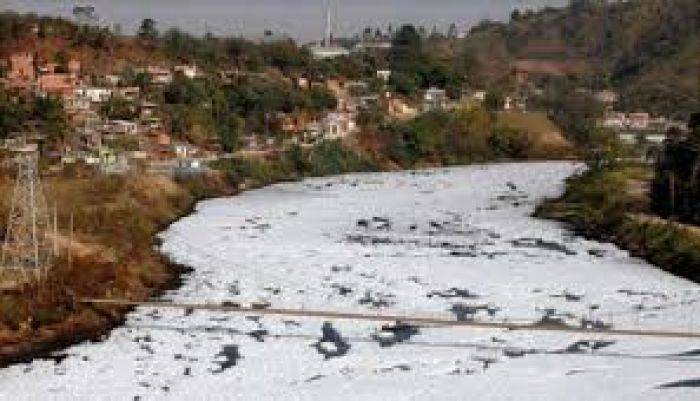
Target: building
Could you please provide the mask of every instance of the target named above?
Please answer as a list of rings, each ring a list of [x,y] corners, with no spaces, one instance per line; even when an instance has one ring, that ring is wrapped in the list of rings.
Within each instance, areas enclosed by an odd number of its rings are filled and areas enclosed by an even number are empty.
[[[103,103],[108,101],[112,97],[113,93],[112,89],[107,88],[93,87],[76,88],[73,95],[77,98],[82,98],[87,100],[93,103]]]
[[[113,95],[115,96],[132,102],[138,100],[140,93],[140,87],[120,87],[113,90]]]
[[[105,127],[108,133],[112,134],[131,135],[137,135],[140,131],[138,123],[132,121],[124,120],[112,120],[107,123]]]
[[[143,119],[147,119],[151,118],[155,116],[158,109],[158,104],[151,102],[150,102],[145,101],[141,103],[140,108],[140,118]]]
[[[338,112],[331,112],[322,119],[320,129],[321,127],[321,135],[323,139],[332,140],[345,138],[355,131],[356,127],[354,119],[350,113]]]
[[[202,75],[199,69],[196,65],[180,65],[174,67],[174,72],[182,75],[187,78],[192,79],[200,77]]]
[[[382,80],[386,82],[389,81],[390,78],[392,73],[390,70],[378,70],[376,73],[377,78]]]
[[[51,95],[66,98],[73,97],[74,95],[77,83],[77,79],[75,75],[70,73],[62,73],[49,72],[39,75],[37,82],[38,91],[43,95]]]
[[[629,113],[627,118],[628,122],[629,129],[638,130],[646,130],[649,128],[650,118],[648,113]]]
[[[136,72],[141,72],[146,74],[149,78],[151,83],[155,85],[167,85],[173,82],[173,74],[169,69],[157,66],[149,66],[144,69],[140,69]]]
[[[347,56],[350,54],[349,50],[343,47],[337,46],[313,45],[309,49],[313,57],[318,60],[325,59],[330,59],[339,57],[343,56]]]
[[[607,106],[611,106],[618,101],[618,95],[615,91],[609,90],[602,90],[595,93],[594,96],[597,100]]]
[[[325,34],[321,43],[313,45],[309,49],[312,55],[316,59],[329,59],[343,56],[347,56],[351,53],[347,48],[333,45],[332,22],[332,5],[329,1],[326,11]]]
[[[422,107],[423,111],[441,110],[445,108],[447,104],[447,98],[446,91],[442,89],[431,87],[424,92],[422,100]]]
[[[31,83],[35,81],[36,77],[36,70],[34,62],[34,58],[32,54],[28,52],[23,52],[14,54],[9,57],[9,70],[7,75],[9,86],[13,88],[28,88]]]

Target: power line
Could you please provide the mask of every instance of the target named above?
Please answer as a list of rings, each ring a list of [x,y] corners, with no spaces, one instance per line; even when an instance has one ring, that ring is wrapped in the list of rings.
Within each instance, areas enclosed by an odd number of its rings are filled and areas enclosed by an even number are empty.
[[[410,314],[401,315],[358,312],[322,310],[270,308],[266,305],[258,304],[253,304],[249,306],[206,303],[202,304],[168,302],[146,301],[140,302],[136,301],[113,299],[82,299],[78,301],[85,304],[109,306],[146,307],[181,309],[192,311],[197,310],[219,311],[233,313],[252,313],[262,315],[292,316],[297,317],[384,322],[398,322],[427,327],[460,327],[480,329],[493,329],[515,331],[554,332],[566,332],[591,335],[652,337],[667,338],[700,338],[700,332],[686,332],[654,330],[618,329],[594,329],[574,327],[562,324],[542,322],[520,322],[506,321],[492,322],[473,320],[461,320],[438,316]]]

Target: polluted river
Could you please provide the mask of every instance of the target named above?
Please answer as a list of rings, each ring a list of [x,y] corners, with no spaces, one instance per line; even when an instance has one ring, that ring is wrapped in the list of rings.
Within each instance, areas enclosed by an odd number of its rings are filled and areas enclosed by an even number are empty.
[[[165,294],[161,300],[186,303],[255,304],[263,307],[406,315],[417,314],[463,320],[602,327],[641,330],[700,331],[700,286],[666,273],[611,245],[580,238],[559,223],[530,217],[539,200],[560,194],[564,179],[582,167],[572,162],[501,164],[408,172],[356,174],[278,184],[232,197],[202,201],[194,213],[162,232],[162,251],[176,262],[193,267],[180,288]],[[0,369],[0,400],[389,400],[700,400],[700,344],[697,339],[621,336],[581,333],[418,326],[365,321],[139,307],[101,342],[75,345],[53,357]]]

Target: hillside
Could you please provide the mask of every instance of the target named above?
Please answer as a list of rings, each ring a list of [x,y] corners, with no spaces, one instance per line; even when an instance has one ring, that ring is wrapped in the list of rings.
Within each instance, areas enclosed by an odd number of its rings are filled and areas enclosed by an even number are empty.
[[[640,109],[684,119],[700,107],[698,72],[700,68],[700,21],[697,0],[635,0],[623,2],[611,2],[591,0],[576,0],[568,7],[560,9],[548,8],[538,12],[514,12],[509,23],[483,23],[473,29],[464,42],[463,55],[473,82],[505,82],[514,70],[536,78],[568,76],[580,81],[581,85],[600,89],[615,88],[621,95],[620,108],[631,111]]]

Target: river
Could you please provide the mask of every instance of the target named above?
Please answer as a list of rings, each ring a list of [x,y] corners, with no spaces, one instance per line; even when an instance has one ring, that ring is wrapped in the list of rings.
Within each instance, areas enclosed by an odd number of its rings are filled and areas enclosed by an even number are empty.
[[[560,224],[529,217],[538,201],[561,192],[564,179],[582,167],[569,162],[502,164],[409,172],[356,174],[274,185],[237,196],[200,202],[194,214],[180,220],[163,233],[163,251],[178,262],[194,267],[181,288],[164,295],[165,299],[186,302],[268,302],[274,307],[403,314],[417,313],[489,321],[539,321],[544,318],[574,324],[582,318],[617,328],[679,330],[700,330],[700,286],[668,274],[610,245],[578,238]],[[56,358],[15,365],[0,371],[0,399],[5,400],[330,400],[661,400],[697,400],[700,395],[700,344],[692,340],[627,337],[609,338],[593,335],[474,329],[396,327],[379,332],[379,323],[229,314],[220,312],[167,310],[141,307],[129,315],[125,326],[115,329],[103,342],[74,345]]]

